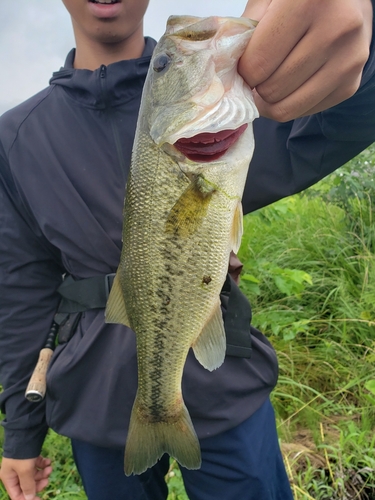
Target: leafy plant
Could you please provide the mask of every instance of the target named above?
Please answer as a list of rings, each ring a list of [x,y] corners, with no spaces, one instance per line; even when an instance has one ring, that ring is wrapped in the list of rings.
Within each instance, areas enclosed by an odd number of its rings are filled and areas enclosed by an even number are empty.
[[[374,196],[373,153],[370,149],[345,168],[344,174],[337,173],[305,193],[281,201],[245,217],[245,233],[239,255],[244,264],[242,289],[249,297],[253,307],[253,324],[266,333],[278,353],[280,374],[278,384],[271,397],[278,417],[278,428],[285,460],[296,500],[315,499],[324,500],[375,499],[374,435],[375,425],[375,241],[373,218]],[[362,177],[350,174],[359,171],[362,167],[365,171]],[[282,276],[284,283],[280,286],[277,276]]]

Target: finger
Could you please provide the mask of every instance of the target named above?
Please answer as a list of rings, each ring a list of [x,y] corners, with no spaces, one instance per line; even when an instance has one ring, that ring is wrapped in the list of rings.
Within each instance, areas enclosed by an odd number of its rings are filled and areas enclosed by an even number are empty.
[[[322,50],[315,57],[307,47],[311,47],[311,40],[309,36],[306,36],[281,64],[270,77],[263,82],[257,85],[256,89],[258,93],[264,100],[270,104],[274,104],[284,99],[302,86],[309,78],[320,70],[324,65],[326,61],[326,51]]]
[[[27,495],[23,492],[19,484],[15,485],[7,485],[4,483],[5,488],[11,500],[35,500],[39,498],[34,495],[36,494],[31,494]],[[42,490],[37,490],[40,491]]]
[[[36,493],[36,486],[34,477],[35,471],[36,470],[28,470],[19,475],[20,486],[25,498],[25,500],[34,500]]]
[[[52,467],[50,466],[48,466],[43,469],[40,469],[36,472],[34,477],[35,481],[38,481],[49,477],[49,476],[52,472]]]
[[[346,23],[345,31],[341,32],[338,26],[330,31],[328,26],[322,31],[322,27],[309,30],[303,38],[291,52],[285,60],[267,80],[257,86],[257,92],[264,100],[271,104],[280,101],[294,92],[311,77],[324,67],[323,72],[319,73],[323,82],[328,83],[327,90],[327,97],[337,85],[339,94],[346,98],[352,95],[350,91],[356,83],[365,63],[368,59],[369,49],[362,34],[362,23],[358,20],[353,20],[351,31]],[[338,23],[341,27],[345,24],[343,19],[342,23]],[[327,60],[331,66],[326,66]],[[339,13],[336,17],[340,20]]]
[[[317,56],[315,60],[303,60],[303,56],[293,55],[265,82],[257,86],[256,90],[261,99],[271,105],[278,103],[284,105],[288,102],[292,105],[297,105],[310,95],[310,103],[306,102],[304,113],[309,109],[313,109],[318,103],[317,99],[321,99],[322,105],[321,110],[338,103],[352,96],[359,87],[363,67],[367,58],[367,54],[363,52],[363,57],[360,57],[360,47],[353,46],[354,54],[350,56],[351,52],[344,45],[341,55],[336,52],[335,61],[331,60],[329,65],[325,59],[329,60],[329,56],[321,57]],[[303,43],[301,43],[301,53],[304,53]],[[288,96],[292,97],[287,101],[285,100]],[[291,107],[290,112],[296,113]]]
[[[36,466],[39,470],[40,467],[41,469],[51,465],[51,461],[49,458],[45,458],[41,456],[39,456],[36,461]]]
[[[12,475],[7,474],[6,475],[2,469],[1,479],[9,496],[12,500],[24,500],[24,496],[21,489],[18,478],[18,476],[12,472]]]
[[[49,479],[47,478],[41,480],[36,482],[36,490],[37,492],[41,492],[43,489],[47,487],[49,483]],[[38,498],[37,496],[36,498]]]
[[[341,93],[337,91],[332,92],[331,94],[327,96],[321,101],[316,105],[312,107],[307,111],[301,114],[300,116],[308,116],[317,113],[321,112],[339,104],[355,93],[355,89],[358,89],[361,79],[359,76],[356,83],[354,83],[351,91],[347,92],[343,92]]]
[[[298,15],[289,16],[289,10],[284,7],[284,2],[280,0],[279,2],[271,3],[265,14],[254,31],[251,39],[244,53],[239,62],[238,70],[248,84],[253,88],[265,81],[274,73],[305,34],[308,28],[308,23]]]
[[[255,20],[260,21],[263,17],[267,10],[272,0],[249,0],[243,13],[242,16],[245,17]]]
[[[303,116],[319,112],[334,106],[353,95],[359,86],[360,82],[360,75],[354,80],[350,80],[352,84],[339,87],[339,83],[338,78],[333,80],[328,78],[327,71],[331,75],[331,69],[324,67],[314,75],[295,92],[283,99],[275,103],[268,103],[254,90],[254,100],[261,116],[273,119],[277,121],[284,122]]]
[[[19,484],[11,484],[4,482],[4,485],[7,492],[11,500],[24,500],[24,496],[21,489]]]

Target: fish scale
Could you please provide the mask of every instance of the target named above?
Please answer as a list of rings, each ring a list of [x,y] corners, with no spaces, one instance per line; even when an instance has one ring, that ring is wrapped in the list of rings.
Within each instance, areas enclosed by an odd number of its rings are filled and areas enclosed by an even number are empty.
[[[252,121],[257,115],[251,92],[236,71],[237,62],[244,50],[254,28],[254,22],[241,18],[201,18],[174,16],[168,21],[166,33],[156,46],[144,87],[124,207],[123,244],[120,262],[106,308],[106,321],[126,324],[136,333],[138,368],[138,389],[131,416],[125,452],[125,474],[139,474],[153,465],[166,452],[177,459],[181,465],[192,469],[200,467],[201,460],[199,443],[181,393],[182,374],[188,352],[192,347],[198,361],[209,370],[217,369],[224,361],[226,345],[219,295],[226,276],[230,251],[238,249],[242,228],[241,198],[253,149]],[[201,134],[212,145],[228,135],[228,130],[240,130],[219,159],[202,163],[190,159],[173,145],[177,140]],[[207,135],[219,133],[216,141]],[[220,83],[217,66],[226,88]]]

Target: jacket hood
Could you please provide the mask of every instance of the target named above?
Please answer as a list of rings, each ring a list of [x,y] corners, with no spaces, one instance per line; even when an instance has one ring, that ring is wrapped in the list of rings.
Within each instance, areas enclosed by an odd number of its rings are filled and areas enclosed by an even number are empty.
[[[94,71],[83,69],[76,69],[73,67],[75,55],[75,49],[71,50],[66,58],[65,65],[58,71],[53,73],[49,83],[63,87],[67,94],[82,105],[97,108],[104,108],[108,106],[114,106],[122,104],[142,92],[144,82],[147,74],[148,68],[156,41],[146,36],[144,52],[139,59],[125,60],[114,63],[107,66],[103,65]]]

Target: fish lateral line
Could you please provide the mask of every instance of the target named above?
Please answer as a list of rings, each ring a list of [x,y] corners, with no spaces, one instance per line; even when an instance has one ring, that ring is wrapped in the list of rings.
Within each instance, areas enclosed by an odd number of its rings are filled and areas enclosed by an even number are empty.
[[[175,425],[179,425],[179,421],[181,417],[183,410],[184,403],[181,395],[175,402],[175,409],[172,413],[171,408],[166,408],[161,402],[159,406],[158,411],[153,411],[152,405],[145,403],[139,403],[135,411],[137,412],[137,417],[139,421],[142,425],[151,425],[159,423],[162,424]]]

